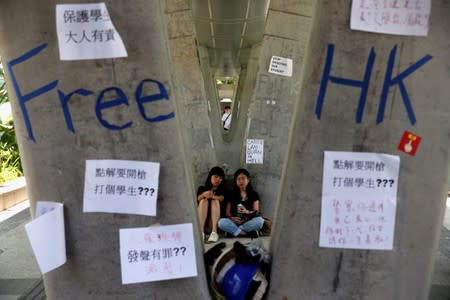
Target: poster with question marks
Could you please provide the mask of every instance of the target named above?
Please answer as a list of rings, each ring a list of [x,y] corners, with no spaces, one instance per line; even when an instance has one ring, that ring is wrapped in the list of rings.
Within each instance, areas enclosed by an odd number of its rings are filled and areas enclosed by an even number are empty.
[[[156,216],[156,212],[159,178],[160,164],[153,162],[134,161],[124,160],[86,160],[85,177],[83,208],[83,212],[102,212],[132,214]]]
[[[120,229],[120,258],[121,264],[122,284],[157,281],[197,276],[197,269],[193,233],[193,225],[190,223],[181,224],[140,228]]]
[[[323,247],[357,249],[389,250],[393,248],[399,168],[400,160],[398,156],[376,153],[324,151],[321,218],[319,246]]]

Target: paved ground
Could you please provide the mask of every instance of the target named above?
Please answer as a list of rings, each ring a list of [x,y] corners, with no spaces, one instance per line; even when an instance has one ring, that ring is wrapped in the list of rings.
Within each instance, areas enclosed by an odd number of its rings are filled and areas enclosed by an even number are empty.
[[[450,300],[450,197],[447,200],[447,207],[443,223],[441,230],[441,235],[439,245],[439,250],[436,257],[435,268],[433,275],[432,282],[432,287],[430,292],[430,296],[429,300]]]
[[[0,213],[0,300],[13,300],[17,299],[25,292],[40,280],[41,276],[23,225],[30,221],[30,213],[28,207],[28,201]]]
[[[40,273],[25,232],[24,225],[30,221],[30,215],[28,207],[28,201],[25,202],[5,211],[0,212],[0,300],[12,300],[45,299]],[[436,258],[435,271],[433,275],[431,292],[429,300],[450,300],[450,197],[447,201],[447,209],[442,228],[439,250]],[[223,239],[230,248],[234,242],[234,239]],[[243,243],[250,242],[250,239],[238,239]],[[213,246],[213,244],[206,244],[206,251]],[[268,242],[268,238],[261,239],[266,246]]]

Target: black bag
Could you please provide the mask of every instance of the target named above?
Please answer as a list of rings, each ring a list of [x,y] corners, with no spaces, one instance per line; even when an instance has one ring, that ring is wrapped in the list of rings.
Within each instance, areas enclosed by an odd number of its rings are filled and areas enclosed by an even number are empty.
[[[225,124],[228,119],[229,118],[231,114],[227,114],[229,115],[224,119],[226,120],[223,120],[223,126],[225,130],[229,130],[226,128],[225,129]]]
[[[254,212],[253,212],[249,214],[242,214],[241,218],[246,222],[254,218],[255,217],[261,216],[261,213],[257,211],[256,211]]]
[[[268,217],[266,216],[262,216],[264,220],[264,223],[262,229],[260,231],[261,235],[264,236],[269,236],[271,233],[272,224],[272,220]]]

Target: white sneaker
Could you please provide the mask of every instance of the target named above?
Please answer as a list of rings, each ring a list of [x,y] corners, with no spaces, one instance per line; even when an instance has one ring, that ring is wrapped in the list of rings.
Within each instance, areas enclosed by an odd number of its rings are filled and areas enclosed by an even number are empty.
[[[208,239],[208,243],[216,243],[219,239],[219,235],[215,232],[211,232],[211,233]]]

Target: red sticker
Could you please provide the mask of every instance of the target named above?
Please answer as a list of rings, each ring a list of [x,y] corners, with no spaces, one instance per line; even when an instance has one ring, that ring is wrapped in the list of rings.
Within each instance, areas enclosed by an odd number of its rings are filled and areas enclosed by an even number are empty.
[[[405,131],[400,142],[397,149],[408,154],[412,156],[415,156],[416,152],[421,141],[421,137],[416,135],[413,133],[406,131]]]

